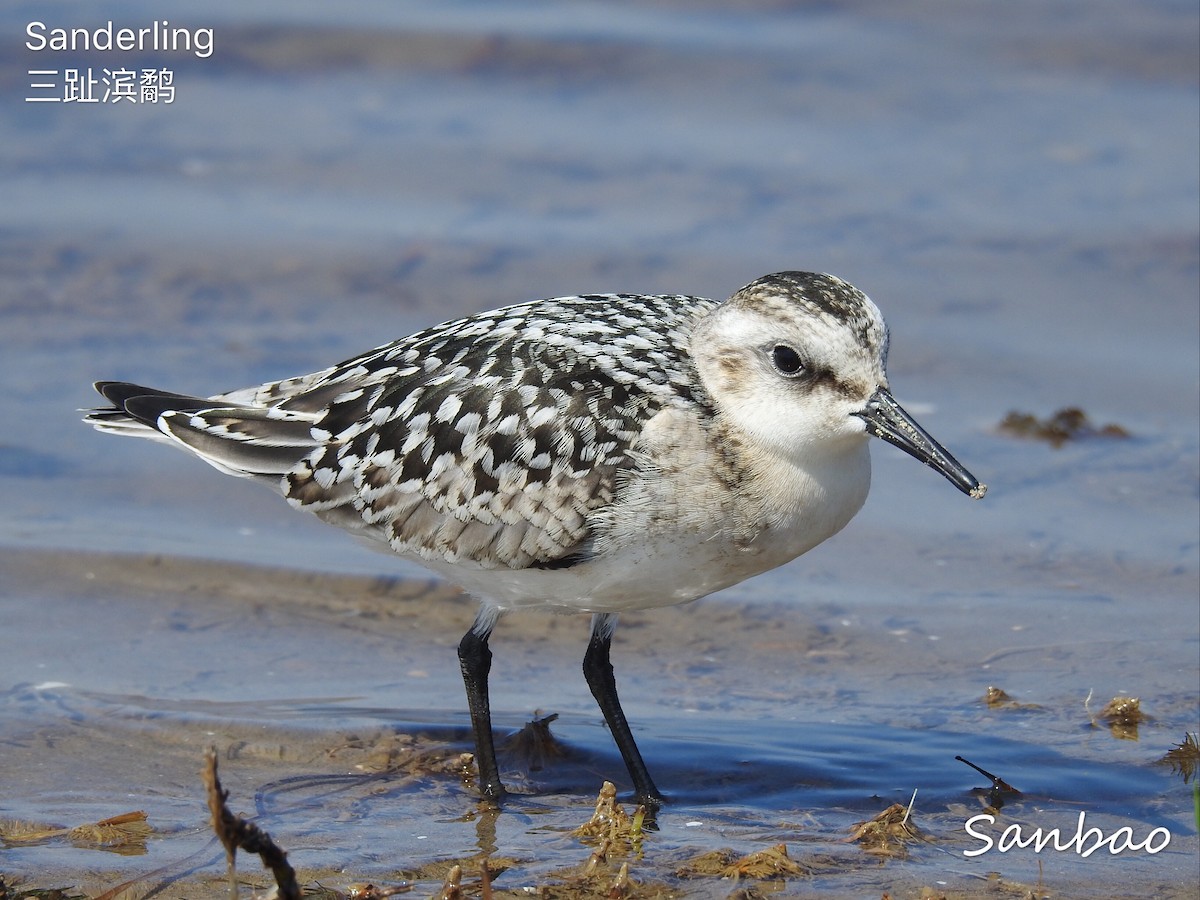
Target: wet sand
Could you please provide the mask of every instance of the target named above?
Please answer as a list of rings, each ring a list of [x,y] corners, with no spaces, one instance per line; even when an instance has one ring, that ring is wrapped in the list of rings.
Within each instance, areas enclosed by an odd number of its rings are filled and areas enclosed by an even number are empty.
[[[133,879],[141,892],[155,886],[221,889],[222,856],[209,831],[198,769],[204,749],[216,747],[233,809],[250,815],[288,849],[304,883],[411,882],[431,894],[444,874],[433,860],[505,859],[496,890],[566,883],[592,850],[572,837],[604,779],[624,784],[624,770],[577,673],[587,619],[533,614],[516,617],[497,634],[494,698],[506,777],[518,795],[499,818],[479,814],[463,756],[472,749],[453,645],[474,614],[470,600],[439,584],[261,569],[178,559],[25,552],[3,554],[4,596],[26,598],[5,620],[40,641],[6,653],[6,665],[31,677],[5,692],[6,769],[21,787],[7,796],[6,818],[71,828],[134,810],[147,812],[150,836],[104,849],[62,838],[8,845],[5,863],[43,887],[67,877],[91,894]],[[1061,852],[1046,860],[1039,876],[1049,896],[1108,896],[1112,865],[1164,896],[1185,896],[1196,847],[1188,822],[1188,790],[1169,767],[1156,764],[1193,708],[1194,696],[1161,674],[1143,680],[1142,704],[1153,717],[1130,734],[1098,717],[1108,696],[1086,698],[1081,688],[1113,652],[1163,662],[1188,653],[1186,642],[1140,641],[1135,633],[1081,647],[1045,631],[1033,641],[1019,624],[1032,610],[1011,609],[1013,635],[984,659],[967,604],[902,621],[854,622],[860,613],[827,602],[798,610],[785,604],[730,599],[625,617],[615,654],[626,704],[646,753],[672,801],[631,865],[632,876],[690,894],[733,890],[726,880],[676,874],[701,854],[728,849],[740,857],[784,843],[807,873],[790,888],[848,894],[939,885],[970,895],[989,889],[989,876],[1014,890],[1039,883],[1035,861],[963,857],[983,845],[963,824],[985,810],[987,781],[953,759],[958,754],[983,765],[1024,793],[1004,806],[1001,822],[1074,831],[1079,810],[1107,834],[1128,825],[1142,841],[1155,827],[1169,830],[1172,844],[1161,854],[1090,857]],[[895,803],[908,804],[915,789],[912,818],[921,837],[882,857],[848,840],[855,826]],[[556,745],[532,756],[512,740],[527,720],[550,713]],[[983,698],[993,680],[1016,696],[991,706]],[[242,872],[264,883],[255,862],[243,855]],[[1053,680],[1065,668],[1083,677]]]

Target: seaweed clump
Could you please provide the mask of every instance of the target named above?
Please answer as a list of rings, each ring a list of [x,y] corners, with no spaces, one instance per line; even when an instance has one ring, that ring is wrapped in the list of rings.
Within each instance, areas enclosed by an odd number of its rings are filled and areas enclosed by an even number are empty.
[[[1034,414],[1010,411],[998,426],[999,431],[1015,437],[1045,441],[1057,449],[1067,442],[1093,438],[1130,438],[1130,432],[1122,426],[1112,423],[1097,427],[1093,425],[1084,411],[1075,407],[1068,407],[1059,410],[1045,419],[1039,419]]]

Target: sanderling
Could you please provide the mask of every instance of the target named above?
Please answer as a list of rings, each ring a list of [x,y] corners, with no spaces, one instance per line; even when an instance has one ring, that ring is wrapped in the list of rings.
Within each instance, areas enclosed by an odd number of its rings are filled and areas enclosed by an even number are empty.
[[[796,558],[843,528],[863,504],[871,481],[867,436],[881,437],[932,467],[973,498],[983,497],[984,487],[894,401],[886,379],[887,329],[877,307],[858,289],[830,275],[784,272],[759,278],[723,302],[679,295],[584,295],[525,303],[462,318],[411,335],[316,373],[202,398],[110,381],[95,386],[112,406],[91,411],[86,420],[102,431],[159,439],[190,451],[223,472],[264,482],[295,507],[385,544],[459,584],[482,602],[480,612],[458,649],[474,734],[482,797],[497,802],[505,793],[497,767],[488,701],[489,638],[502,612],[535,606],[593,614],[583,671],[628,769],[638,800],[654,808],[661,802],[620,706],[609,654],[618,613],[691,601]]]

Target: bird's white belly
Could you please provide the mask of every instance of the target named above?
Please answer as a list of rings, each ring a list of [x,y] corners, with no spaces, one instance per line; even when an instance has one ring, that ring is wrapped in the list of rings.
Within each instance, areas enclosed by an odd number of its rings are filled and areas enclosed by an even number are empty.
[[[502,610],[530,607],[543,607],[576,612],[612,612],[675,605],[709,594],[779,564],[759,553],[731,546],[727,541],[674,538],[658,538],[618,553],[609,553],[565,569],[485,569],[467,565],[422,561],[451,581],[456,582],[477,598]]]
[[[792,511],[771,522],[763,522],[751,540],[737,539],[723,523],[700,515],[672,517],[661,510],[644,512],[645,526],[639,527],[637,514],[619,538],[603,544],[598,554],[589,560],[561,569],[482,567],[469,562],[422,559],[422,563],[498,610],[540,607],[576,612],[614,612],[674,605],[694,600],[786,563],[809,550],[842,529],[862,506],[870,483],[869,455],[865,444],[825,466],[806,470],[797,477],[799,500]]]

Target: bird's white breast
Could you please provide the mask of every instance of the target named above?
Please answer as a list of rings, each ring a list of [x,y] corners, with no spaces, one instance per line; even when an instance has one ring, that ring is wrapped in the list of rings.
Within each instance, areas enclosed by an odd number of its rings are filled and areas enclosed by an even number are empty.
[[[806,552],[843,528],[864,503],[871,477],[866,437],[816,451],[800,462],[771,455],[754,458],[754,450],[741,447],[722,465],[713,437],[683,410],[663,409],[647,427],[638,446],[637,465],[628,472],[613,503],[594,514],[595,556],[566,568],[484,568],[469,563],[424,559],[420,561],[499,610],[542,605],[567,611],[611,612],[673,605],[693,600],[785,563]],[[722,474],[726,469],[738,474],[735,484]]]

